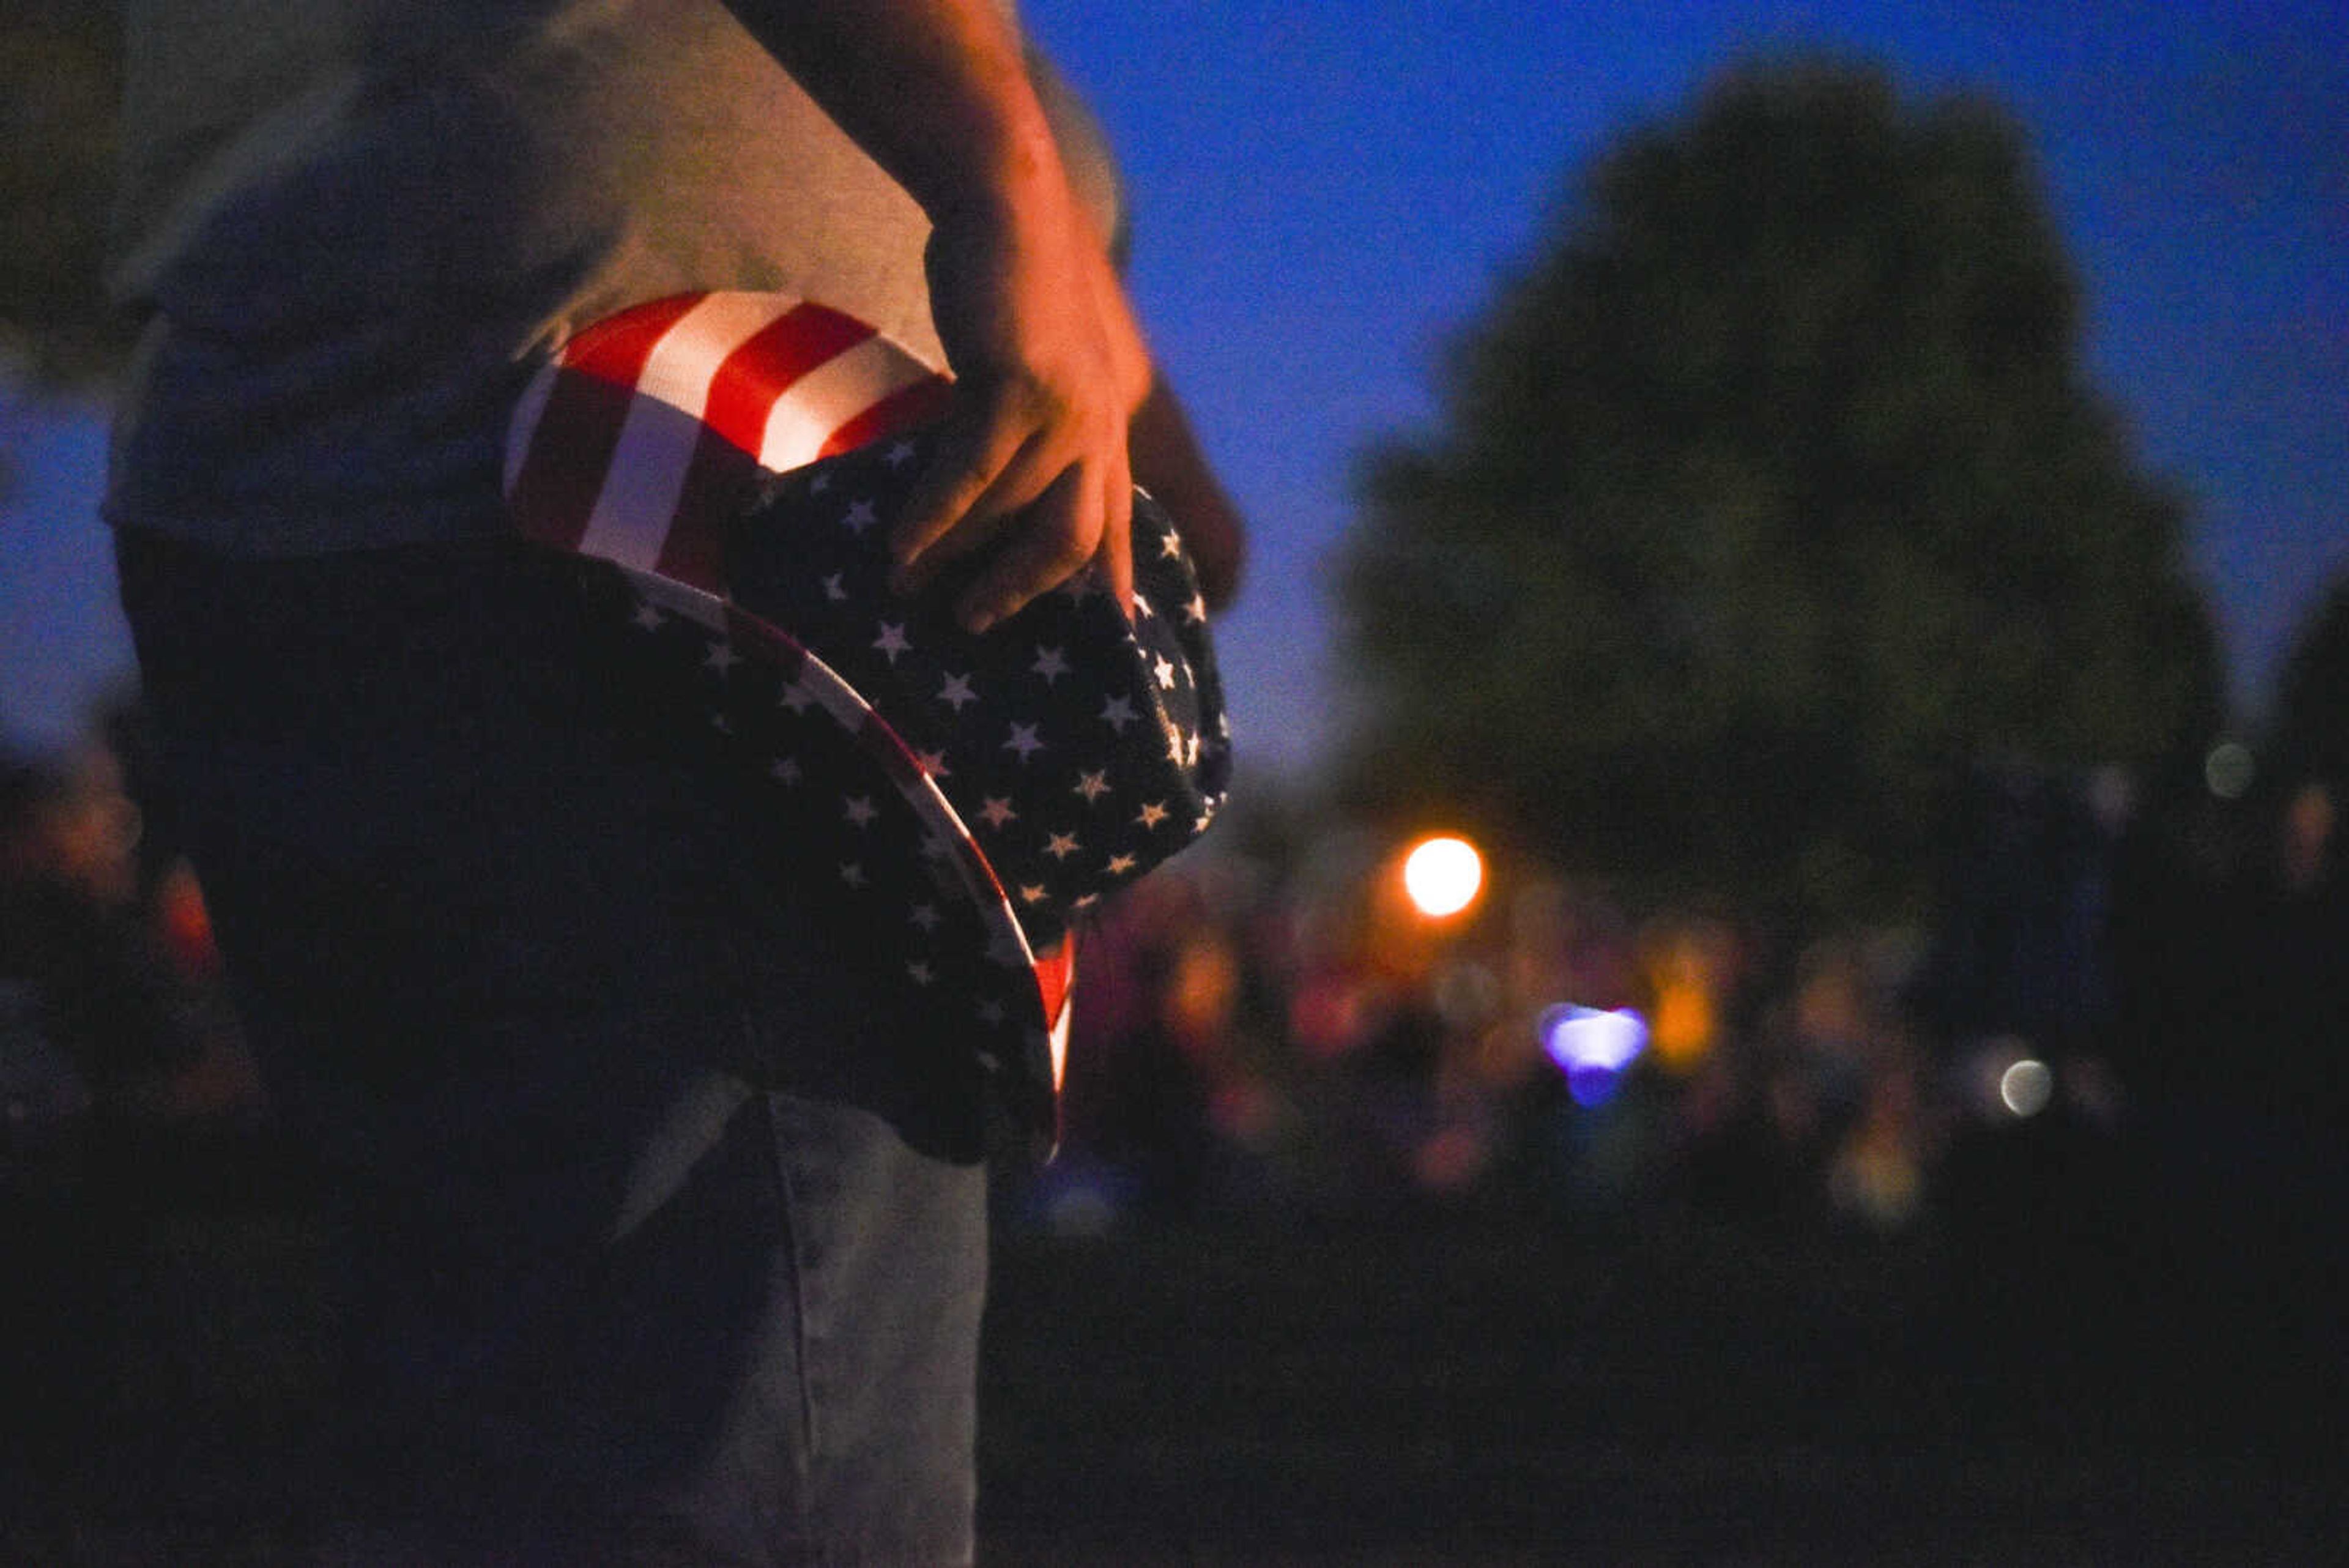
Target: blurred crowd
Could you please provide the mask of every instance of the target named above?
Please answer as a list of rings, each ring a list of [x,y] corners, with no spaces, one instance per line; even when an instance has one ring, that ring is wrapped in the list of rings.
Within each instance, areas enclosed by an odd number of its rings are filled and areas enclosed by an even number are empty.
[[[2213,1159],[2273,1170],[2278,1202],[2336,1196],[2349,993],[2332,972],[2349,950],[2349,896],[2333,786],[2312,777],[2237,798],[1998,763],[1976,770],[1933,918],[1912,925],[1796,933],[1733,909],[1633,910],[1607,891],[1495,856],[1479,902],[1449,918],[1421,914],[1402,893],[1399,846],[1340,836],[1300,847],[1284,867],[1213,848],[1133,890],[1085,946],[1064,1151],[1026,1196],[1031,1222],[1073,1231],[1169,1219],[1272,1220],[1443,1212],[1492,1203],[1607,1224],[1675,1211],[1892,1236],[1984,1220],[1982,1212]]]
[[[1843,1247],[1931,1271],[1926,1334],[1968,1360],[1961,1385],[2066,1423],[2129,1419],[2106,1394],[2164,1369],[2165,1399],[2199,1376],[2198,1408],[2289,1435],[2335,1423],[2344,1150],[2349,889],[2333,784],[2315,776],[2226,793],[1992,764],[1979,769],[1930,922],[1806,931],[1737,909],[1648,908],[1489,846],[1477,896],[1454,913],[1430,913],[1406,891],[1402,844],[1363,829],[1264,834],[1237,822],[1119,898],[1085,935],[1061,1154],[1046,1168],[1001,1167],[999,1222],[1049,1244],[1216,1226],[1278,1235],[1317,1226],[1532,1224],[1601,1244],[1700,1235]],[[299,1397],[316,1378],[307,1333],[332,1317],[318,1259],[285,1252],[262,1283],[283,1323],[240,1359],[168,1288],[172,1248],[290,1220],[306,1237],[320,1184],[275,1134],[135,710],[124,709],[72,757],[7,764],[0,805],[0,1472],[22,1489],[79,1456],[119,1453],[122,1425],[153,1410],[158,1314],[191,1313],[189,1386],[254,1402],[245,1382]]]
[[[1253,850],[1216,839],[1123,897],[1086,937],[1060,1158],[1005,1185],[1008,1223],[1102,1235],[1137,1225],[1436,1218],[1485,1206],[1564,1223],[1629,1224],[1675,1211],[1894,1238],[1970,1223],[2099,1179],[2125,1150],[2156,1145],[2184,1186],[2200,1157],[2272,1173],[2276,1193],[2337,1199],[2346,1012],[2333,971],[2349,950],[2349,898],[2333,785],[2313,776],[2233,794],[1997,764],[1978,769],[1933,919],[1912,926],[1799,932],[1737,909],[1632,909],[1608,890],[1489,851],[1479,897],[1454,915],[1425,914],[1404,892],[1397,843],[1331,828]],[[213,946],[133,708],[120,710],[71,758],[6,765],[0,855],[0,1174],[18,1309],[52,1317],[86,1312],[105,1261],[160,1203],[285,1178]],[[14,1337],[5,1377],[20,1389],[72,1376]]]
[[[115,711],[73,754],[51,759],[0,759],[0,1259],[1,1382],[10,1419],[0,1427],[0,1467],[69,1445],[109,1416],[107,1389],[120,1372],[113,1351],[130,1262],[174,1212],[213,1200],[282,1202],[285,1184],[259,1085],[226,992],[200,887],[177,845],[134,708]]]

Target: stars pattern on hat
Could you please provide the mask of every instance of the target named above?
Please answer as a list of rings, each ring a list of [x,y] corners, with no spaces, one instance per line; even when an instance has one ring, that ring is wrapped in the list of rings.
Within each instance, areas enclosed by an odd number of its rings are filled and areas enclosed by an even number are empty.
[[[912,992],[968,1000],[978,1024],[973,1054],[1033,1068],[1042,1045],[1030,964],[1071,919],[1188,842],[1222,797],[1226,729],[1203,642],[1185,640],[1190,616],[1161,617],[1153,606],[1197,600],[1187,569],[1138,597],[1129,624],[1091,568],[982,638],[953,624],[950,605],[895,595],[884,539],[894,500],[914,479],[918,441],[829,461],[770,483],[728,561],[731,596],[748,619],[721,631],[639,597],[626,606],[639,639],[672,650],[674,675],[725,731],[708,742],[741,761],[769,793],[790,834],[817,846],[816,875],[873,924],[864,929]],[[1171,531],[1137,504],[1136,569],[1181,557]],[[885,719],[891,739],[879,744],[853,732],[841,684]],[[782,628],[823,660],[821,668],[751,634],[760,622]],[[945,795],[953,815],[934,820],[912,804],[931,788]],[[846,499],[806,510],[825,491]],[[1009,919],[988,914],[986,888]]]

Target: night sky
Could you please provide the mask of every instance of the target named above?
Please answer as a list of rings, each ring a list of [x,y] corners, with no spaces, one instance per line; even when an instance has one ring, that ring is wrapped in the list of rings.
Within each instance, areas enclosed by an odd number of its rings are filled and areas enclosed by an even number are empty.
[[[2085,289],[2089,370],[2131,424],[2147,463],[2193,499],[2193,560],[2214,597],[2240,698],[2255,705],[2299,621],[2349,556],[2349,3],[2171,5],[2124,0],[2064,5],[1530,4],[1371,0],[1196,5],[1161,0],[1026,0],[1030,26],[1101,113],[1124,167],[1136,223],[1133,289],[1154,343],[1256,532],[1248,591],[1220,633],[1244,757],[1302,774],[1327,744],[1335,680],[1328,661],[1327,562],[1349,519],[1354,461],[1378,437],[1424,427],[1443,346],[1530,254],[1576,174],[1625,127],[1680,113],[1709,77],[1754,55],[1817,51],[1884,64],[1908,94],[1977,90],[2023,119]],[[102,448],[92,420],[33,413],[0,391],[0,431],[18,472],[0,535],[0,691],[14,739],[62,735],[86,691],[125,661],[90,508]]]

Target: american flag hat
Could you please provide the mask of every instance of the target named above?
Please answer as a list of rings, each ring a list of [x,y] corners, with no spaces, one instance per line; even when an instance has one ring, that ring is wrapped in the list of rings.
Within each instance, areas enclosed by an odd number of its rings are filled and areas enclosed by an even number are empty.
[[[571,554],[639,664],[698,714],[728,763],[755,776],[779,816],[807,827],[801,865],[830,869],[910,984],[968,1010],[976,1055],[1019,1122],[1049,1145],[1064,1063],[1077,921],[1086,909],[1196,839],[1222,805],[1230,770],[1229,739],[1199,585],[1174,524],[1140,490],[1133,509],[1135,603],[1131,623],[1091,569],[978,636],[961,628],[943,593],[905,599],[888,589],[887,532],[921,472],[951,381],[866,324],[826,306],[769,293],[710,292],[659,298],[593,323],[569,338],[531,381],[511,424],[504,478],[508,504],[524,536]]]

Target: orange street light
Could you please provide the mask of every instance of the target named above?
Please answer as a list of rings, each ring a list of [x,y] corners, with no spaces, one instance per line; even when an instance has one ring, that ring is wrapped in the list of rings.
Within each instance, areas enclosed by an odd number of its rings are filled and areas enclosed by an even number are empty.
[[[1483,859],[1474,846],[1462,837],[1445,835],[1423,838],[1409,851],[1402,864],[1403,887],[1414,909],[1424,917],[1439,919],[1457,914],[1473,904],[1482,888],[1484,877]]]

